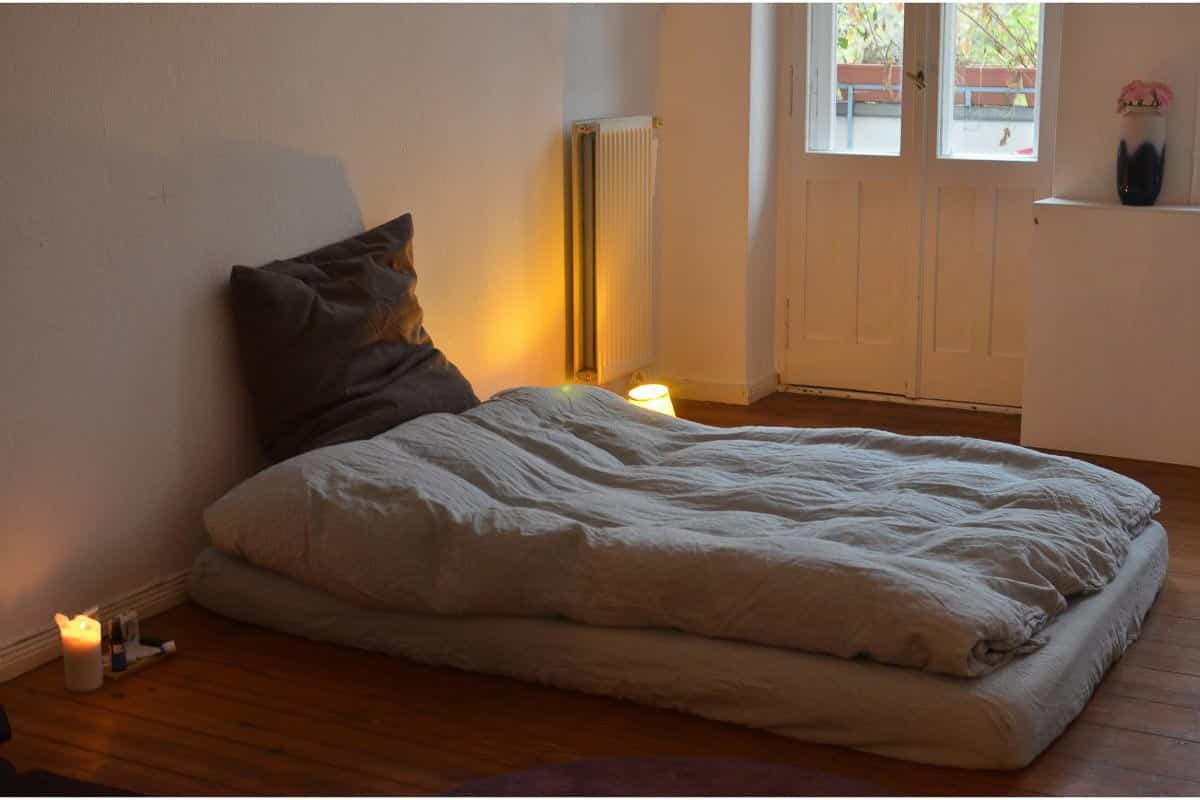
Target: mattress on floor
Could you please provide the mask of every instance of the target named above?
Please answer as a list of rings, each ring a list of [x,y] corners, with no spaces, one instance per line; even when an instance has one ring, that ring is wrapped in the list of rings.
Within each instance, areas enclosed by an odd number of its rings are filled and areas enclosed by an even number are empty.
[[[1041,649],[981,678],[959,678],[922,671],[659,629],[594,627],[556,619],[504,617],[452,617],[365,610],[209,547],[196,559],[189,589],[197,603],[228,617],[289,633],[402,656],[420,662],[500,675],[681,710],[709,718],[741,724],[808,741],[836,744],[898,758],[959,767],[1013,769],[1026,765],[1052,742],[1083,708],[1108,668],[1134,640],[1166,576],[1167,542],[1164,528],[1154,522],[1134,541],[1127,560],[1115,580],[1101,592],[1077,601],[1045,630],[1049,642]]]

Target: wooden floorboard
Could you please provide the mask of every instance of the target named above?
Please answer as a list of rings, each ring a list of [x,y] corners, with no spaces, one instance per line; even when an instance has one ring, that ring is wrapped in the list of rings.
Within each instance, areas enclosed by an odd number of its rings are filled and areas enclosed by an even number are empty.
[[[116,757],[106,750],[96,751],[65,742],[57,736],[42,737],[24,728],[16,738],[0,747],[0,755],[23,769],[49,769],[73,779],[116,787],[135,787],[143,794],[175,796],[236,794],[234,787],[156,766],[149,766],[139,761]]]
[[[186,604],[146,623],[147,630],[177,639],[180,655],[94,693],[74,696],[63,691],[58,661],[0,686],[0,702],[9,712],[16,737],[0,753],[21,769],[40,768],[150,794],[426,794],[442,792],[474,778],[588,758],[659,755],[739,758],[800,765],[869,780],[884,790],[911,794],[1200,795],[1200,470],[1161,464],[1084,456],[1149,484],[1164,500],[1160,519],[1169,531],[1172,557],[1168,583],[1144,627],[1142,637],[1108,675],[1085,712],[1050,749],[1026,770],[1005,773],[938,768],[786,739],[766,733],[612,699],[420,664],[264,631]],[[914,435],[966,435],[1016,443],[1021,425],[1017,416],[777,393],[746,408],[679,400],[679,414],[708,424],[876,427]]]

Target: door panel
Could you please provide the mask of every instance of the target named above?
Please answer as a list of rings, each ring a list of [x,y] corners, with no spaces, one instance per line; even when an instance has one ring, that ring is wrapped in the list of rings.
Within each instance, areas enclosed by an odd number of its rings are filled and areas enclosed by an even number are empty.
[[[917,283],[919,274],[921,225],[922,92],[906,85],[902,91],[874,96],[899,98],[899,117],[885,115],[859,119],[858,143],[870,142],[871,125],[897,124],[900,154],[819,150],[833,145],[823,139],[816,152],[806,148],[804,120],[809,119],[809,104],[831,101],[830,86],[813,87],[800,72],[792,140],[789,290],[784,380],[790,383],[906,395],[914,388],[917,342]],[[925,7],[903,7],[903,62],[881,79],[921,68],[908,54],[923,52]],[[796,45],[801,56],[806,52],[808,15],[804,6],[797,6]],[[846,137],[836,130],[849,122],[843,100],[836,119],[825,119],[830,141]],[[823,7],[817,23],[829,27],[829,7]],[[829,76],[833,55],[824,50],[819,57],[829,62],[823,73]]]
[[[990,232],[987,228],[988,215],[974,187],[947,186],[938,188],[932,214],[930,257],[931,296],[926,303],[934,353],[962,354],[971,352],[977,336],[973,328],[978,318],[980,295],[978,284],[985,272],[977,268],[986,251]]]
[[[805,269],[801,328],[803,341],[848,343],[855,340],[855,324],[858,293],[857,289],[859,212],[859,182],[825,180],[809,181],[805,188],[809,230],[815,233],[805,238]]]
[[[904,347],[908,338],[905,334],[908,305],[905,301],[906,284],[905,277],[912,270],[911,253],[905,253],[912,245],[912,224],[916,221],[907,217],[903,209],[912,205],[911,190],[899,181],[860,182],[859,227],[860,246],[857,306],[857,343],[870,346],[886,346],[894,349]]]
[[[997,357],[1023,358],[1029,271],[1032,258],[1033,230],[1028,219],[1033,202],[1039,198],[1031,188],[1019,187],[998,189],[996,205],[996,236],[989,350],[989,355]]]
[[[803,375],[806,384],[904,395],[911,386],[914,339],[909,321],[914,309],[911,293],[917,263],[919,219],[914,212],[920,201],[908,181],[842,180],[811,180],[804,183],[806,218],[803,256],[798,275],[802,285],[793,312],[787,375]]]
[[[1039,157],[1035,160],[1014,161],[940,157],[936,136],[928,136],[925,171],[924,253],[922,267],[922,331],[917,395],[924,398],[1014,406],[1021,406],[1023,373],[1025,315],[1033,232],[1032,201],[1051,193],[1052,113],[1057,97],[1057,58],[1041,58]],[[1048,5],[1043,7],[1043,54],[1056,54],[1062,9]],[[936,86],[943,72],[936,61],[930,61],[930,97],[954,96],[947,86],[944,92]],[[929,42],[939,42],[943,14],[933,12],[929,18]],[[939,124],[937,103],[927,104],[926,130],[937,131]],[[931,46],[931,59],[948,57],[943,49]]]
[[[1021,311],[1012,307],[1014,299],[1009,274],[1014,270],[1010,258],[1000,264],[1001,243],[1010,233],[1021,239],[1026,224],[1019,212],[1000,215],[1000,192],[995,186],[943,185],[930,198],[930,215],[927,223],[925,315],[926,347],[922,364],[920,391],[921,397],[1012,405],[1019,405],[1020,354],[996,355],[993,347],[997,310],[1004,321],[1002,329],[1011,338],[1012,319]],[[997,271],[1005,272],[1004,292],[997,293]],[[998,363],[998,358],[1006,358],[1009,364]],[[1023,213],[1029,217],[1029,204]]]
[[[1020,406],[1029,261],[1032,255],[1032,205],[1036,190],[1026,187],[941,185],[934,188],[926,234],[925,295],[923,299],[925,339],[919,394],[927,398]]]

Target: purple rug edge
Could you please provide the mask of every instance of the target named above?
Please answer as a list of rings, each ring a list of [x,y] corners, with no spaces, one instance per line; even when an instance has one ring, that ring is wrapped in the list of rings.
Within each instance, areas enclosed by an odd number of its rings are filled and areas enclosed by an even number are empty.
[[[587,760],[490,776],[465,783],[448,792],[447,796],[886,796],[895,794],[867,781],[830,774],[816,769],[774,763],[729,759],[645,757]]]

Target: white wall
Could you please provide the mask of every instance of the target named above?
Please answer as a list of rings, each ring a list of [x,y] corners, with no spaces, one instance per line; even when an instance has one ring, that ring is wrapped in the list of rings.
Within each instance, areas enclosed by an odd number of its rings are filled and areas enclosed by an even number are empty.
[[[747,272],[747,343],[746,382],[753,394],[761,394],[764,386],[773,392],[778,385],[774,354],[777,220],[777,177],[780,173],[777,157],[777,121],[779,90],[780,15],[775,5],[759,3],[752,7],[751,16],[748,237]]]
[[[1166,81],[1174,91],[1175,104],[1168,113],[1166,176],[1159,204],[1183,204],[1189,202],[1196,117],[1197,81],[1200,77],[1200,4],[1176,4],[1065,5],[1064,14],[1057,143],[1054,166],[1053,194],[1057,196],[1118,203],[1115,185],[1115,159],[1119,138],[1119,116],[1115,113],[1116,99],[1123,84],[1135,78]]]
[[[566,50],[566,76],[563,105],[565,123],[581,119],[641,115],[655,112],[658,27],[661,7],[655,4],[592,4],[578,3],[568,7]]]
[[[679,396],[738,403],[748,402],[757,382],[773,388],[773,327],[775,183],[776,12],[761,5],[668,5],[662,14],[659,45],[659,99],[666,126],[661,130],[660,187],[660,360],[657,370]]]
[[[419,291],[433,337],[484,395],[511,384],[561,381],[565,357],[562,124],[567,116],[643,105],[633,63],[653,63],[653,35],[640,28],[651,12],[570,12],[560,6],[6,7],[0,9],[0,75],[6,106],[0,121],[0,243],[4,259],[0,279],[0,458],[0,644],[49,626],[51,613],[107,600],[188,565],[202,543],[199,510],[252,469],[256,459],[224,292],[230,265],[289,256],[412,210],[415,216]],[[602,58],[612,38],[643,41],[633,62]],[[590,45],[595,59],[567,58]]]
[[[659,236],[660,301],[658,318],[661,326],[658,369],[681,397],[742,384],[745,379],[746,323],[745,319],[748,185],[748,147],[750,14],[747,7],[727,5],[667,5],[660,21],[658,94],[663,118],[659,170],[661,205]]]

